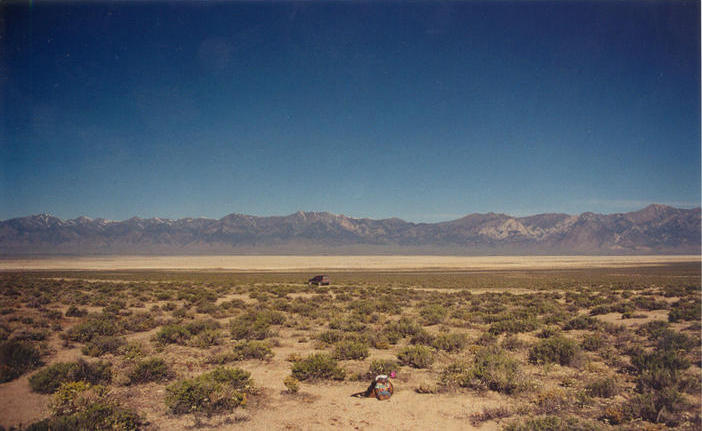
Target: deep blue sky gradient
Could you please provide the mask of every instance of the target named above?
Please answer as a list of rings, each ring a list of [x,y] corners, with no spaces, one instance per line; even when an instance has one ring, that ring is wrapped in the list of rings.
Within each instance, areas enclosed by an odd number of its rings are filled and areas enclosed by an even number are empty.
[[[413,221],[448,220],[470,213],[491,211],[522,215],[546,212],[622,212],[657,202],[687,207],[700,205],[700,3],[696,1],[548,2],[407,2],[403,3],[352,2],[202,3],[13,3],[0,6],[0,98],[0,219],[44,212],[67,218],[83,215],[104,218],[222,216],[234,212],[262,215],[286,214],[301,210],[322,210],[360,217],[398,217]]]

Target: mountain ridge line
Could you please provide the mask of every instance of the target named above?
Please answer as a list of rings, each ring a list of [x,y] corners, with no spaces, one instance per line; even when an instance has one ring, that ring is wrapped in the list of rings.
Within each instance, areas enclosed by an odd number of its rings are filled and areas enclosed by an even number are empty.
[[[219,219],[199,218],[166,219],[133,217],[122,221],[109,221],[101,218],[93,219],[84,216],[65,220],[45,214],[10,219],[0,222],[0,255],[77,254],[119,255],[138,254],[152,255],[254,254],[404,254],[488,255],[493,254],[521,255],[574,254],[700,254],[700,208],[682,209],[654,203],[641,210],[624,213],[602,214],[587,212],[576,215],[548,213],[519,217],[498,213],[473,213],[454,220],[432,223],[415,223],[396,218],[377,219],[348,217],[327,212],[298,212],[284,216],[256,216],[233,213]]]

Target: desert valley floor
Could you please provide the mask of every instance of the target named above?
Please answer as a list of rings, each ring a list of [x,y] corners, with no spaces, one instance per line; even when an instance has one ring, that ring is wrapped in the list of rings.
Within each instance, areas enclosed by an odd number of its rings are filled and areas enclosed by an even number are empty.
[[[701,429],[700,256],[576,257],[305,256],[196,257],[111,257],[107,258],[0,259],[0,396],[0,427],[30,429],[333,429],[499,429],[522,430],[573,429]],[[393,397],[385,401],[351,396],[367,387],[372,377],[396,370]],[[323,272],[331,278],[330,286],[309,286],[306,279]]]

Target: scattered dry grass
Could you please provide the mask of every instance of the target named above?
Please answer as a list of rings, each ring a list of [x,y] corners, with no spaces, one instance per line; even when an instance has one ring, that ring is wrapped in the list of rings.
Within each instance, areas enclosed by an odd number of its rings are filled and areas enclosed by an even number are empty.
[[[7,341],[2,355],[14,358],[5,374],[8,382],[0,384],[0,427],[23,426],[45,419],[50,425],[82,424],[90,427],[95,416],[77,414],[76,405],[104,413],[113,424],[137,424],[139,428],[182,429],[214,427],[225,429],[362,429],[372,426],[368,418],[389,418],[396,429],[465,429],[467,421],[479,429],[539,429],[550,426],[636,429],[656,423],[675,429],[694,429],[699,426],[700,392],[700,263],[667,264],[660,258],[654,266],[623,268],[628,265],[654,262],[656,258],[589,258],[590,269],[575,269],[587,261],[567,258],[549,261],[568,268],[540,270],[545,258],[503,258],[492,261],[519,270],[485,271],[488,265],[476,257],[448,260],[443,270],[354,272],[347,270],[366,261],[356,256],[342,272],[330,271],[332,286],[308,286],[300,272],[247,273],[166,271],[17,271],[0,273],[0,336]],[[396,371],[394,396],[387,401],[354,398],[350,395],[366,389],[371,376]],[[445,268],[468,262],[482,271],[450,271]],[[396,265],[417,265],[419,257],[397,257]],[[373,270],[390,261],[381,257]],[[424,268],[433,268],[435,260],[428,259]]]

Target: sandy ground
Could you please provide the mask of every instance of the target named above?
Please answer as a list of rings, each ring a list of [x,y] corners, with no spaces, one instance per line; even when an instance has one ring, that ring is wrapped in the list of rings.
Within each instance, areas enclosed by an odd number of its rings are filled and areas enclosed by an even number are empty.
[[[454,256],[397,256],[392,256],[116,256],[94,257],[27,258],[10,258],[0,259],[0,271],[25,270],[197,270],[224,271],[308,271],[314,269],[322,269],[330,271],[377,271],[390,270],[401,271],[424,270],[457,270],[476,271],[480,270],[541,269],[564,269],[634,267],[684,262],[702,262],[702,257],[698,255],[658,256],[484,256],[476,257]]]
[[[404,369],[394,381],[396,391],[392,399],[382,402],[372,398],[357,398],[350,396],[367,388],[368,381],[323,382],[301,383],[300,394],[288,394],[282,381],[290,372],[290,364],[286,359],[291,353],[303,355],[313,350],[312,342],[295,343],[292,329],[282,329],[280,336],[287,342],[273,349],[276,356],[269,362],[249,360],[231,364],[248,370],[261,391],[249,408],[235,410],[230,413],[198,418],[192,415],[175,416],[167,412],[163,400],[166,384],[149,383],[144,385],[123,386],[113,385],[112,392],[129,407],[137,410],[161,431],[197,429],[238,430],[246,429],[265,430],[364,430],[382,424],[387,428],[397,430],[439,429],[460,430],[477,430],[470,423],[470,415],[481,412],[484,408],[509,405],[509,397],[493,392],[477,393],[469,391],[437,395],[420,394],[412,390],[422,383],[434,383],[437,377],[426,370]],[[27,425],[48,416],[51,396],[31,392],[28,379],[32,372],[20,378],[0,385],[0,425],[8,427]],[[180,377],[191,377],[201,373],[197,361],[190,355],[181,355],[185,347],[172,345],[156,356],[165,357],[178,369]],[[75,361],[82,356],[79,347],[62,348],[59,338],[54,335],[49,343],[55,353],[48,358],[47,365],[59,362]],[[363,370],[367,369],[367,361],[342,361],[345,368]],[[482,431],[493,431],[501,428],[502,421],[487,421],[478,428]],[[157,330],[133,334],[128,337],[132,341],[147,341]],[[373,358],[395,358],[389,352],[372,350]],[[200,352],[203,360],[210,353]]]
[[[8,427],[27,425],[47,417],[50,413],[49,408],[50,396],[32,392],[29,383],[29,378],[34,372],[26,374],[15,380],[0,385],[0,425]],[[69,362],[74,361],[82,357],[79,347],[67,349],[62,349],[58,334],[53,334],[49,341],[50,350],[57,352],[46,358],[46,366],[59,362]]]
[[[302,382],[300,394],[288,394],[282,382],[290,372],[290,364],[284,359],[291,353],[304,354],[311,350],[311,343],[300,344],[292,343],[274,349],[275,355],[271,362],[248,360],[234,364],[248,370],[262,392],[250,407],[236,410],[228,414],[200,417],[201,423],[197,426],[193,415],[175,416],[167,413],[163,403],[164,388],[154,384],[117,388],[123,399],[128,399],[128,405],[142,412],[162,430],[181,430],[195,428],[225,430],[327,430],[331,429],[354,430],[368,429],[382,423],[386,429],[403,430],[446,429],[455,430],[474,430],[469,421],[471,414],[481,412],[483,408],[508,405],[509,397],[491,392],[479,394],[469,392],[435,395],[420,394],[412,390],[421,382],[435,382],[436,376],[430,376],[426,370],[405,369],[394,382],[396,391],[392,398],[382,402],[372,398],[355,398],[350,395],[364,390],[369,382]],[[492,431],[500,428],[498,422],[490,421],[479,427],[484,431]],[[361,366],[361,361],[343,361],[345,367],[366,369],[368,364]]]

